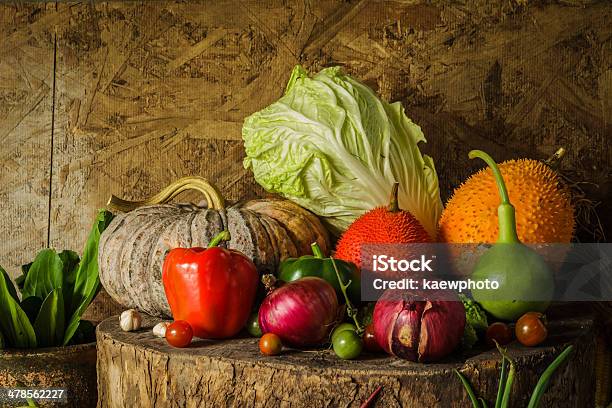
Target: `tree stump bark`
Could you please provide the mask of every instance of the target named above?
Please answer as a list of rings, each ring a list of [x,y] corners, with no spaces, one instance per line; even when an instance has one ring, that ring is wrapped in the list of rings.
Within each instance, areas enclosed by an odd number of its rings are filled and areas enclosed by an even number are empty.
[[[440,364],[418,364],[383,355],[364,355],[359,360],[345,361],[338,359],[331,350],[300,351],[291,349],[276,357],[263,357],[258,350],[258,339],[244,338],[221,341],[195,340],[188,349],[171,348],[164,339],[155,338],[150,330],[159,320],[145,317],[142,331],[127,333],[120,330],[117,316],[103,321],[97,328],[98,350],[98,375],[99,407],[260,407],[358,407],[379,385],[383,386],[375,407],[466,407],[471,405],[454,369],[458,369],[469,379],[477,393],[492,404],[496,396],[501,356],[494,350],[475,350],[470,354],[454,355]],[[595,380],[594,372],[595,346],[592,319],[583,317],[552,321],[549,325],[550,337],[543,346],[526,349],[515,342],[508,346],[509,353],[516,362],[517,373],[512,392],[512,407],[525,407],[535,384],[547,365],[569,344],[576,346],[573,355],[555,374],[541,402],[541,407],[577,407],[592,406]]]

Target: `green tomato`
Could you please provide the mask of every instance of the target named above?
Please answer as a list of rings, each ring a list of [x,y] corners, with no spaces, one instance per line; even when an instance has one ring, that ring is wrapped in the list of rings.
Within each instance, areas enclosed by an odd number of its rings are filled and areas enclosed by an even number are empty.
[[[336,338],[337,337],[339,333],[349,330],[355,332],[357,330],[355,325],[351,323],[346,323],[346,322],[340,324],[333,329],[331,336],[331,342],[334,343]]]
[[[258,321],[258,314],[259,313],[256,312],[252,313],[247,322],[246,327],[247,330],[250,335],[254,337],[261,337],[263,334]]]
[[[361,354],[363,347],[363,342],[361,337],[354,331],[349,330],[345,330],[338,333],[335,339],[332,344],[334,352],[339,358],[348,360],[357,358]]]

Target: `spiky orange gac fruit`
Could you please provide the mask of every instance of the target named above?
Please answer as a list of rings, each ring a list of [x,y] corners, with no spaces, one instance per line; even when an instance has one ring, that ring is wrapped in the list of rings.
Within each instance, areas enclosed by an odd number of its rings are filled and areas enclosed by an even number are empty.
[[[499,166],[507,188],[510,200],[515,207],[518,238],[524,243],[570,243],[575,227],[574,209],[571,203],[568,189],[564,186],[556,173],[547,165],[536,160],[526,159],[503,161]],[[454,243],[491,243],[497,241],[498,233],[497,208],[500,202],[499,194],[490,168],[486,168],[474,174],[455,190],[444,210],[439,222],[438,239],[443,242]]]
[[[432,242],[431,238],[419,221],[408,211],[391,208],[398,205],[392,201],[390,207],[378,207],[367,212],[353,222],[343,234],[338,242],[334,257],[346,261],[352,262],[361,268],[361,244],[370,244],[409,243],[428,243]]]

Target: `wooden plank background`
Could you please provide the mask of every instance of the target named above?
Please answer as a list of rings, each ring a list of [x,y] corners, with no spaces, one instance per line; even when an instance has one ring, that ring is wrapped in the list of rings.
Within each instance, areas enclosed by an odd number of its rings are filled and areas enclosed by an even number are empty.
[[[439,1],[244,0],[240,1],[2,3],[0,7],[0,235],[0,262],[14,277],[20,264],[30,260],[38,249],[47,245],[81,250],[95,210],[103,206],[111,193],[134,199],[150,195],[174,179],[186,175],[202,175],[215,182],[230,201],[263,194],[242,164],[241,126],[244,117],[279,98],[292,67],[299,62],[312,71],[336,64],[374,88],[384,99],[403,101],[409,116],[422,126],[429,143],[424,148],[436,161],[444,198],[480,164],[468,163],[467,152],[475,147],[490,151],[498,160],[516,157],[545,158],[562,145],[569,151],[560,168],[575,181],[581,181],[587,197],[597,203],[604,230],[612,228],[610,194],[612,153],[610,147],[612,108],[612,4],[607,1],[570,0],[556,1],[501,0]],[[581,233],[584,239],[602,239],[589,228]]]

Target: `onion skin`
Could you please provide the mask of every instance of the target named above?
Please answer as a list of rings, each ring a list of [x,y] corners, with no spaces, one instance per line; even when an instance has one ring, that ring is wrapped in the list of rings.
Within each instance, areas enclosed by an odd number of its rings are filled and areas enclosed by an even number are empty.
[[[396,291],[386,291],[376,304],[373,315],[373,322],[377,343],[388,353],[407,360],[418,362],[429,362],[436,361],[450,354],[460,343],[465,328],[465,311],[462,303],[457,297],[457,301],[450,301],[428,300],[404,294],[400,297]]]
[[[319,345],[328,341],[329,335],[337,320],[339,309],[338,301],[335,290],[329,283],[319,277],[305,277],[286,284],[274,290],[265,298],[260,307],[258,319],[260,327],[263,333],[273,333],[279,336],[284,344],[296,347],[305,347]]]

